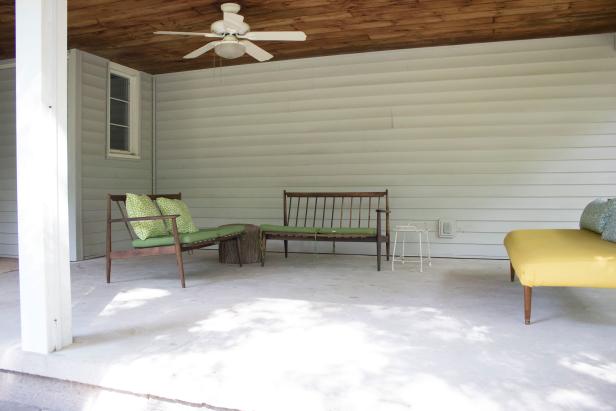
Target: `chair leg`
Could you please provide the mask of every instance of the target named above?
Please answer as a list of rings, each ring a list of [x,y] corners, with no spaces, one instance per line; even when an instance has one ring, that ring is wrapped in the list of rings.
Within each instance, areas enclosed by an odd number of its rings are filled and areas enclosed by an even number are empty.
[[[510,281],[513,282],[514,282],[515,276],[515,271],[510,261]]]
[[[380,238],[377,238],[377,271],[380,271],[381,269],[381,253],[382,243]]]
[[[241,243],[240,236],[237,236],[236,239],[237,255],[239,263],[239,266],[242,267],[241,247]]]
[[[182,253],[181,249],[178,250],[176,247],[176,259],[178,267],[179,274],[182,288],[186,288],[185,281],[185,275],[183,262]]]
[[[284,240],[284,244],[285,258],[288,258],[288,240]]]
[[[528,325],[530,324],[531,311],[532,293],[532,287],[526,286],[524,286],[524,312],[525,324]]]

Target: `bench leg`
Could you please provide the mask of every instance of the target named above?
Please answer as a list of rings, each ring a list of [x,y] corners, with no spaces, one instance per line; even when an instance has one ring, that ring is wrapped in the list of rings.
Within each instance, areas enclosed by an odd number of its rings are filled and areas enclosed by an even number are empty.
[[[288,258],[288,240],[284,240],[284,244],[285,258]]]
[[[386,260],[389,261],[390,257],[390,244],[389,235],[386,242]]]
[[[237,236],[236,239],[237,255],[239,263],[239,266],[242,267],[241,247],[241,243],[240,236]]]
[[[106,282],[109,283],[110,283],[111,275],[111,258],[109,254],[107,254],[106,257]]]
[[[381,253],[382,243],[380,238],[378,236],[377,238],[377,271],[380,271],[381,269]]]
[[[513,282],[514,282],[515,276],[515,271],[511,263],[510,264],[510,281]]]
[[[532,287],[526,286],[524,286],[524,312],[525,324],[528,325],[530,324],[531,311],[532,293]]]
[[[265,260],[266,248],[267,237],[264,234],[261,239],[261,266],[264,267]]]

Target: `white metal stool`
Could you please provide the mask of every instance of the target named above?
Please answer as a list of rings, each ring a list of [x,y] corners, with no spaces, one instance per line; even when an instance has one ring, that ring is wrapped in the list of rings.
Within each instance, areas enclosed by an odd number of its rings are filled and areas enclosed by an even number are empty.
[[[410,224],[408,225],[400,225],[395,227],[394,232],[394,244],[392,250],[391,260],[392,264],[392,271],[394,271],[395,262],[400,262],[404,264],[406,262],[419,262],[420,272],[423,272],[423,267],[424,259],[426,259],[429,267],[431,264],[431,256],[430,231],[426,228],[419,227],[416,225]],[[419,243],[419,260],[407,260],[405,257],[405,250],[406,234],[408,233],[415,233],[418,235]],[[402,233],[402,250],[400,257],[396,257],[396,252],[398,233]],[[423,257],[423,240],[424,236],[427,247],[427,257]]]

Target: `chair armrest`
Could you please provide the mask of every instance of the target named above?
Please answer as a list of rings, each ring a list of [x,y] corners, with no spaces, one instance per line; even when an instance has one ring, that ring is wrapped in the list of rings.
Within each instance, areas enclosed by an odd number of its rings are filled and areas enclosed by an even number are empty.
[[[155,216],[137,217],[129,218],[111,219],[110,222],[121,222],[142,221],[163,220],[172,219],[170,220],[175,220],[180,216],[178,215],[163,215],[159,216]]]
[[[392,212],[390,210],[382,209],[376,209],[375,211],[378,213],[386,213],[388,214]]]

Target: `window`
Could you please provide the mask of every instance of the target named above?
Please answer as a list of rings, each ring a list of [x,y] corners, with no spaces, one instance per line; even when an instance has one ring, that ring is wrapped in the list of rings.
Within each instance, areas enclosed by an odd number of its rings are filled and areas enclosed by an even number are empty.
[[[113,63],[109,63],[108,86],[107,133],[107,156],[113,158],[139,158],[140,135],[139,124],[139,73],[132,69]]]

